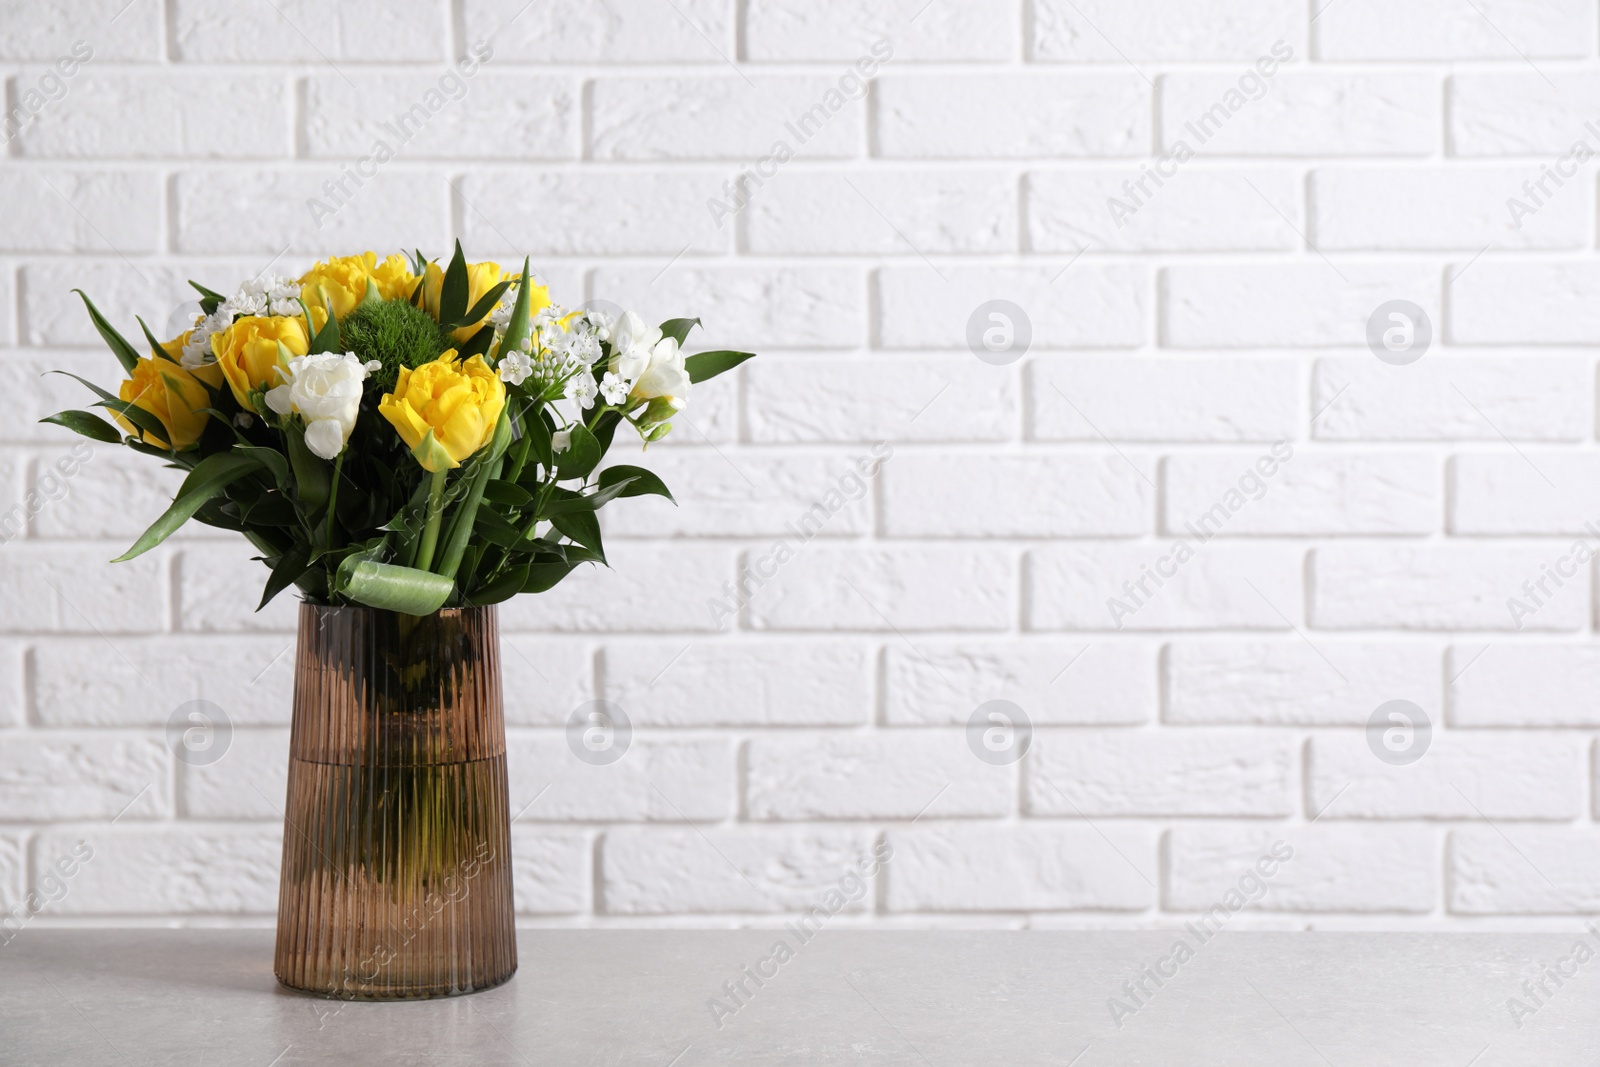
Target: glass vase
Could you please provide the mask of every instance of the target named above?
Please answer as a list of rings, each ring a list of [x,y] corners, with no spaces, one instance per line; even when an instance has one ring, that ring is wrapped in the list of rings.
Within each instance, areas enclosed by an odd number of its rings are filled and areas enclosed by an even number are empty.
[[[497,622],[494,607],[446,609],[424,618],[365,608],[301,604],[274,972],[282,983],[298,990],[352,999],[426,998],[469,993],[503,983],[516,969],[508,802]]]

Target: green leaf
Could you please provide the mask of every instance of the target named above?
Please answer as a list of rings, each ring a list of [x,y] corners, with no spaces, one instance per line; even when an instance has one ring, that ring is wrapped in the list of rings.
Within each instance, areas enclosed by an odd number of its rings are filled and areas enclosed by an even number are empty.
[[[287,551],[273,566],[257,609],[258,612],[274,599],[277,594],[300,578],[310,566],[310,547],[303,543],[298,543]]]
[[[84,436],[104,443],[117,444],[122,442],[123,436],[117,428],[87,411],[75,410],[66,410],[49,416],[38,421],[60,425]]]
[[[168,430],[155,415],[131,402],[114,399],[109,399],[96,402],[95,406],[105,407],[122,415],[140,429],[164,442],[168,442]]]
[[[290,421],[283,429],[290,463],[292,467],[297,497],[310,516],[322,509],[327,501],[331,484],[329,464],[313,454],[304,442],[304,428]]]
[[[488,482],[485,487],[484,499],[492,503],[515,508],[524,508],[533,502],[533,494],[512,482],[498,479]]]
[[[515,568],[471,594],[468,600],[472,605],[484,606],[499,603],[521,592],[530,575],[530,566],[524,565]]]
[[[517,351],[525,337],[530,336],[529,319],[530,315],[529,310],[531,279],[529,261],[526,257],[518,287],[518,294],[502,342],[502,351]]]
[[[510,281],[503,281],[490,288],[471,308],[467,310],[459,321],[441,323],[442,328],[451,328],[465,326],[480,322],[500,300],[503,295],[510,287]]]
[[[339,327],[330,302],[324,294],[324,309],[327,313],[323,327],[320,331],[314,330],[309,310],[303,299],[296,298],[302,309],[308,339],[308,354],[316,354],[330,352],[338,353],[342,351],[342,346]]]
[[[145,532],[127,552],[112,561],[119,562],[134,558],[159,544],[174,532],[201,507],[234,481],[260,468],[259,460],[223,451],[200,461],[185,480],[174,503]]]
[[[548,471],[553,467],[552,429],[548,412],[541,407],[526,420],[527,425],[524,432],[530,436],[535,459],[543,470]]]
[[[150,347],[152,357],[158,354],[165,358],[169,358],[164,347],[154,335],[141,317],[136,316],[136,320],[139,324]]]
[[[749,359],[754,358],[754,353],[719,350],[699,353],[689,356],[685,360],[685,368],[692,383],[697,383],[707,380],[734,368]]]
[[[572,424],[569,448],[556,457],[558,478],[562,480],[573,478],[586,478],[598,465],[603,457],[603,451],[598,441],[585,425],[580,422]]]
[[[366,557],[364,552],[345,557],[336,574],[335,589],[340,595],[370,607],[419,616],[429,615],[438,610],[450,596],[454,588],[453,580],[440,575],[410,567],[381,563]]]
[[[83,301],[97,331],[114,353],[126,372],[131,374],[141,357],[132,346],[103,316],[83,291],[74,289]]]
[[[521,530],[491,509],[479,509],[474,522],[474,531],[485,539],[494,544],[513,550],[526,551],[535,547],[523,534]]]
[[[469,279],[467,266],[459,239],[457,239],[453,256],[444,274],[441,291],[438,320],[442,326],[460,321],[466,310],[469,293]]]
[[[636,466],[619,465],[608,468],[601,472],[597,483],[603,490],[619,482],[627,482],[625,489],[618,495],[622,497],[632,497],[649,494],[662,496],[676,503],[675,499],[662,480],[653,472]]]
[[[554,516],[551,520],[553,526],[575,542],[598,553],[603,553],[600,528],[597,517],[590,511],[578,511]]]
[[[520,591],[526,593],[538,593],[546,591],[553,587],[568,575],[578,565],[570,563],[534,563],[527,566],[528,575]]]
[[[493,342],[494,328],[492,324],[486,324],[481,328],[475,331],[467,341],[455,346],[460,360],[465,361],[476,355],[482,355],[486,356]]]
[[[219,306],[226,300],[225,296],[210,289],[190,279],[188,284],[201,295],[200,305],[204,314],[209,315],[214,314]]]
[[[273,476],[276,483],[280,489],[286,491],[292,486],[289,462],[281,452],[271,447],[248,445],[235,445],[231,451],[257,459]]]
[[[596,423],[593,429],[595,436],[601,447],[602,453],[609,451],[617,428],[623,421],[622,415],[617,410],[613,409],[605,412]]]
[[[610,486],[593,493],[583,494],[568,492],[554,498],[540,511],[540,519],[552,518],[557,515],[579,512],[593,512],[619,495],[631,484],[631,480],[621,480]]]
[[[700,318],[674,318],[663,322],[659,327],[665,336],[674,338],[681,347],[691,329],[697,325],[701,325]]]

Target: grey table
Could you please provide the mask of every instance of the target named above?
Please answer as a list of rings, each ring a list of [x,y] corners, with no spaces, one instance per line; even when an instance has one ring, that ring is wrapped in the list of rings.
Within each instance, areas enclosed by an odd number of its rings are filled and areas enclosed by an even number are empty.
[[[269,931],[28,931],[0,949],[0,1063],[10,1067],[262,1067],[306,1064],[459,1065],[597,1064],[689,1067],[710,1063],[967,1065],[1210,1065],[1458,1067],[1593,1064],[1600,1049],[1600,960],[1573,956],[1576,940],[1600,950],[1600,938],[1581,934],[1439,934],[1221,933],[1181,961],[1170,952],[1176,934],[1155,932],[822,932],[803,944],[786,931],[523,931],[520,972],[503,987],[468,997],[414,1003],[344,1003],[296,994],[275,984]],[[1523,989],[1550,966],[1568,975]],[[781,936],[793,955],[771,953]]]

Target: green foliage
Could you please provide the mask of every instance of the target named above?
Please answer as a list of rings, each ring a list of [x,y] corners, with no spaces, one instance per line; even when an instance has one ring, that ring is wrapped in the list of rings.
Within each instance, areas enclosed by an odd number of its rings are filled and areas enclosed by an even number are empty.
[[[377,360],[383,365],[370,379],[384,392],[393,391],[401,367],[414,368],[435,359],[448,347],[435,320],[423,310],[402,299],[367,301],[358,306],[339,324],[339,335],[347,350],[354,352],[362,361]]]

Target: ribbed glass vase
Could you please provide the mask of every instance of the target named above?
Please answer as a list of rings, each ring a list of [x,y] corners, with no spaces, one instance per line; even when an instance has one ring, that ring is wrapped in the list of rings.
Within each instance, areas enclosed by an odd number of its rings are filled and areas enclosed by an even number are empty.
[[[377,999],[438,997],[472,992],[503,983],[516,969],[506,764],[496,615],[493,607],[447,609],[423,618],[363,608],[301,605],[275,963],[277,979],[295,989],[342,998]]]

